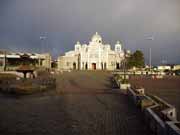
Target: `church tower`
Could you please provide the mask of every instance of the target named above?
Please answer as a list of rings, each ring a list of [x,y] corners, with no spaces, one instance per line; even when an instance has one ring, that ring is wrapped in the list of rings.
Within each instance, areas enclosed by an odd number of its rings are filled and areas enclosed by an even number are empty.
[[[115,52],[119,53],[122,52],[122,45],[120,41],[116,41],[118,42],[115,44]]]
[[[80,52],[81,50],[81,45],[79,41],[77,41],[77,43],[75,45],[75,50],[76,52]]]

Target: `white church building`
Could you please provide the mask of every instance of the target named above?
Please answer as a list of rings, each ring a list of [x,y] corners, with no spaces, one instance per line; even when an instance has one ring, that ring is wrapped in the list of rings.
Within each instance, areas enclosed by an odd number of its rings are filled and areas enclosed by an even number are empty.
[[[124,50],[122,50],[122,45],[118,40],[117,43],[115,45],[115,49],[113,50],[111,50],[111,46],[108,44],[103,44],[102,38],[96,31],[96,34],[92,36],[91,40],[88,45],[86,44],[82,44],[79,42],[78,41],[75,45],[75,49],[72,51],[66,52],[64,56],[60,56],[58,59],[58,69],[61,70],[111,70],[120,69],[122,60],[124,59]]]

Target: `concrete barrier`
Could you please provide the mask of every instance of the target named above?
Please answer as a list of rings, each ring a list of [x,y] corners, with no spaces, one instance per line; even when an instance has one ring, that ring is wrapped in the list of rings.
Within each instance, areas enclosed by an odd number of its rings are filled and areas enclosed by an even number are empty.
[[[170,122],[166,122],[167,135],[180,135],[180,122],[172,121]]]
[[[113,79],[114,79],[115,82],[121,90],[125,90],[125,93],[127,89],[131,87],[131,84],[129,83],[122,83],[122,81],[124,78],[124,76],[118,75],[116,74]],[[130,76],[126,77],[126,78],[130,78],[128,77]]]
[[[131,89],[133,88],[128,88],[127,93],[131,99],[132,99],[135,104],[136,105],[142,109],[142,110],[147,107],[152,106],[154,104],[155,104],[152,99],[147,96],[144,94],[143,95],[144,92],[145,91],[141,92],[143,91],[140,91],[136,90],[138,91]]]
[[[126,90],[132,86],[128,83],[126,84],[120,83],[119,86],[121,90]]]
[[[144,117],[145,121],[154,134],[159,135],[180,135],[180,124],[177,120],[177,117],[176,108],[162,99],[156,96],[152,96],[146,95],[144,90],[143,88],[131,87],[130,86],[125,88],[127,88],[127,90],[126,92],[129,97],[137,107],[141,108],[141,110],[144,115]],[[114,79],[119,88],[121,89],[121,80],[122,78],[116,74],[115,73]]]
[[[178,121],[177,123],[177,117],[176,108],[168,103],[162,99],[156,96],[148,96],[144,94],[142,94],[142,92],[132,88],[128,88],[127,94],[134,103],[135,105],[140,107],[144,116],[145,121],[153,133],[157,135],[180,135],[180,125]]]
[[[164,100],[156,96],[152,96],[156,99],[162,104],[166,106],[166,108],[161,111],[163,115],[172,121],[177,121],[177,115],[176,108],[170,104],[168,103]]]
[[[145,109],[144,112],[145,121],[148,125],[151,130],[152,130],[154,134],[159,135],[165,135],[166,133],[166,128],[165,124],[161,118],[154,112],[152,108],[158,107],[160,105],[156,104],[152,106]]]

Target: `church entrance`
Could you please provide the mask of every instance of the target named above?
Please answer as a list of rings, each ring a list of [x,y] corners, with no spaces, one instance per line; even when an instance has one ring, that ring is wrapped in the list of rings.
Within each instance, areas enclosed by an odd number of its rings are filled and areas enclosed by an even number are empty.
[[[116,63],[116,69],[120,69],[120,63]]]
[[[87,62],[85,65],[85,70],[89,69],[88,68]]]
[[[92,63],[92,69],[95,70],[96,70],[96,63]]]
[[[73,66],[73,70],[76,70],[76,63],[74,61]]]

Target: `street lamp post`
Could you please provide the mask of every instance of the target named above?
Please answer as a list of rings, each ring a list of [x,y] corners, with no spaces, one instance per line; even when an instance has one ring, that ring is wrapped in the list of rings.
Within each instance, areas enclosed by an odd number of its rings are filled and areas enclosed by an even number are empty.
[[[41,45],[40,48],[40,54],[44,53],[43,52],[42,49],[43,51],[42,47],[43,49],[43,41],[46,40],[46,36],[40,36]],[[41,65],[41,59],[39,54],[39,68]]]
[[[124,73],[124,79],[126,79],[126,50],[124,50],[124,65],[123,63],[124,67],[123,65]]]
[[[40,36],[41,43],[40,52],[41,53],[43,52],[43,48],[42,50],[43,46],[44,48],[43,41],[45,41],[47,37],[45,36]]]
[[[152,51],[150,47],[149,50],[149,70],[151,74],[152,62]],[[145,39],[148,40],[153,41],[154,39],[154,37],[152,36],[148,37]]]

